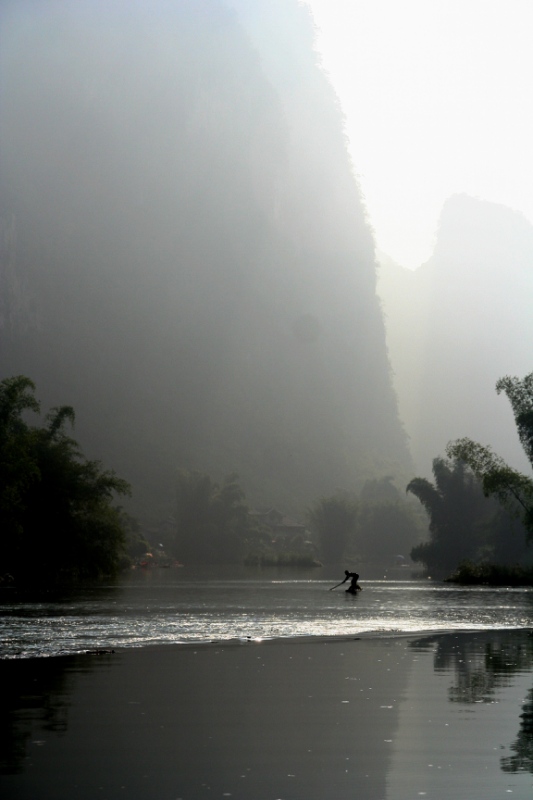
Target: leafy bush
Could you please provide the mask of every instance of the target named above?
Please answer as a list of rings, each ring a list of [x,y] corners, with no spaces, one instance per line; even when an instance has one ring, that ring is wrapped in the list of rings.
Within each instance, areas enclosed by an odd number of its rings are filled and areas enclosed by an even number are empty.
[[[467,561],[460,564],[456,571],[449,577],[445,581],[465,585],[474,585],[478,584],[494,586],[533,586],[533,567],[524,567],[519,565],[507,566],[486,563],[484,564],[474,564],[471,562]]]
[[[340,495],[321,498],[309,512],[310,523],[317,535],[323,560],[327,563],[337,563],[341,562],[348,544],[354,532],[357,518],[357,506],[349,499]]]
[[[103,469],[99,462],[85,459],[76,441],[64,434],[64,426],[67,421],[74,423],[74,410],[68,406],[51,409],[44,427],[32,427],[25,420],[26,411],[39,412],[39,404],[34,396],[35,386],[26,376],[16,376],[0,382],[0,529],[3,535],[0,574],[13,576],[17,583],[41,583],[52,584],[58,581],[91,578],[114,573],[119,569],[124,549],[125,534],[121,512],[111,504],[115,494],[129,494],[129,485],[117,477],[113,471]]]

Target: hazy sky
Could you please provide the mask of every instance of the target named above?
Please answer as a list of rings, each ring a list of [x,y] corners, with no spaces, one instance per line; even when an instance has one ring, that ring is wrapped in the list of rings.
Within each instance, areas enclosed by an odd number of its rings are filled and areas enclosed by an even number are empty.
[[[531,83],[533,75],[533,50],[531,43],[533,4],[530,0],[308,0],[319,28],[318,44],[325,66],[340,97],[346,115],[351,151],[379,248],[405,267],[416,268],[430,256],[438,217],[445,198],[460,191],[519,210],[533,223],[533,109]]]

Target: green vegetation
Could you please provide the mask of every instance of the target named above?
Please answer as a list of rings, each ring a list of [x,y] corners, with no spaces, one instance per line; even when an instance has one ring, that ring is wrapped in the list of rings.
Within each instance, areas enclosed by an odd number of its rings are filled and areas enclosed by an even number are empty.
[[[533,479],[515,470],[489,448],[481,445],[467,438],[448,444],[447,451],[449,456],[462,459],[479,478],[486,496],[494,496],[511,512],[520,516],[529,538],[533,538]],[[507,376],[499,380],[495,386],[498,394],[504,391],[511,403],[520,441],[533,468],[533,372],[521,379]]]
[[[65,433],[66,423],[74,424],[74,408],[67,406],[51,409],[41,428],[27,423],[27,414],[41,412],[32,380],[19,375],[0,383],[0,522],[4,536],[0,575],[13,577],[17,584],[56,584],[110,575],[154,550],[143,535],[136,520],[121,507],[113,505],[114,495],[129,494],[129,485],[99,463],[85,459],[76,441]],[[156,540],[167,539],[166,552],[161,551],[167,563],[171,556],[186,564],[236,563],[264,566],[316,567],[318,548],[325,563],[339,563],[348,551],[367,560],[382,560],[384,552],[389,559],[413,539],[413,518],[400,501],[391,477],[366,482],[359,503],[345,494],[321,498],[310,511],[310,522],[316,536],[314,540],[304,525],[271,508],[270,524],[261,523],[262,512],[251,513],[235,473],[218,484],[207,473],[184,471],[179,472],[176,487],[176,510],[173,534]],[[153,556],[155,565],[162,560]]]
[[[359,507],[355,537],[353,543],[353,548],[358,559],[367,562],[392,564],[398,556],[408,555],[414,543],[419,540],[421,535],[420,522],[413,509],[406,503],[400,500],[393,502],[360,503]]]
[[[77,443],[64,433],[65,422],[74,423],[74,411],[69,405],[52,409],[46,417],[45,427],[33,427],[24,420],[28,412],[40,413],[40,406],[34,395],[35,387],[29,377],[17,376],[0,382],[0,529],[3,535],[0,574],[14,579],[17,584],[53,583],[98,577],[116,572],[120,567],[124,553],[125,535],[122,512],[111,504],[114,496],[129,493],[129,485],[109,470],[104,470],[98,461],[85,460]]]
[[[247,566],[270,567],[312,568],[322,566],[320,562],[309,553],[303,553],[292,551],[285,551],[277,552],[271,549],[260,551],[251,551],[245,558],[244,562]]]
[[[352,548],[359,561],[393,564],[397,557],[409,553],[414,543],[422,537],[422,523],[411,502],[406,502],[392,482],[392,476],[386,476],[380,479],[367,480],[359,495],[357,522]]]
[[[477,564],[465,560],[445,581],[465,585],[483,584],[493,586],[533,586],[533,566],[527,567],[516,565],[501,565],[485,563]]]
[[[178,475],[176,491],[176,515],[175,534],[170,543],[170,549],[175,558],[186,564],[245,564],[251,566],[274,566],[311,567],[319,565],[314,547],[304,536],[305,529],[300,525],[283,527],[281,514],[273,510],[279,524],[267,525],[258,521],[261,516],[258,512],[251,513],[246,502],[244,493],[235,474],[226,477],[221,484],[214,482],[209,475],[198,471],[181,470]]]
[[[449,444],[445,450],[449,460],[438,458],[433,463],[435,485],[423,478],[414,478],[406,489],[417,496],[428,512],[430,519],[430,540],[414,548],[411,553],[412,560],[421,561],[431,573],[454,570],[453,579],[462,582],[485,582],[499,584],[530,582],[531,568],[523,565],[532,559],[528,544],[533,537],[533,480],[514,469],[490,449],[467,438],[463,438]],[[522,379],[505,376],[496,385],[497,393],[504,392],[511,402],[520,440],[533,467],[533,372]]]
[[[121,524],[125,533],[125,547],[128,566],[133,565],[143,558],[153,547],[143,534],[139,521],[128,513],[121,507],[116,507],[120,517]]]
[[[415,542],[421,540],[422,524],[413,507],[403,499],[392,481],[392,475],[366,481],[359,494],[339,494],[320,499],[309,513],[309,522],[318,542],[322,560],[328,563],[339,563],[344,560],[380,564],[394,564],[398,557],[408,553]]]
[[[429,515],[430,540],[414,547],[411,552],[412,559],[425,565],[431,575],[448,573],[464,561],[485,561],[498,558],[507,563],[512,562],[524,557],[526,549],[525,539],[521,525],[500,509],[496,502],[486,498],[481,482],[467,465],[460,459],[451,460],[436,458],[433,463],[434,484],[423,478],[414,478],[406,488],[419,499]]]
[[[434,484],[424,478],[416,477],[407,485],[407,490],[418,498],[428,513],[430,521],[430,541],[415,546],[411,552],[411,558],[415,561],[423,563],[429,572],[453,569],[459,561],[473,557],[480,543],[480,523],[484,522],[487,514],[486,502],[477,480],[461,461],[450,462],[441,458],[436,458],[433,463]]]
[[[253,534],[253,526],[242,490],[235,474],[228,476],[220,485],[213,482],[208,474],[181,470],[178,475],[176,491],[176,534],[171,546],[175,557],[185,563],[241,563],[244,558],[247,542]]]
[[[355,530],[357,515],[357,505],[347,497],[340,495],[335,495],[320,499],[309,512],[310,523],[317,535],[321,554],[325,563],[337,563],[341,562],[349,542]]]

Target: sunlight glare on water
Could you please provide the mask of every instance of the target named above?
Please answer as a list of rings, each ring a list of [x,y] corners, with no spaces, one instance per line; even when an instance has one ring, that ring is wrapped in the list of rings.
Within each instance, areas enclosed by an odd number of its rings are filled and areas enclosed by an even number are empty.
[[[0,602],[1,657],[21,657],[77,652],[94,649],[145,646],[153,644],[196,642],[235,639],[243,640],[303,636],[350,636],[371,632],[398,632],[531,627],[533,623],[533,590],[528,588],[461,587],[425,580],[362,580],[364,591],[355,597],[344,593],[344,586],[330,592],[335,579],[306,578],[290,573],[283,577],[272,577],[266,572],[232,578],[211,578],[182,570],[152,570],[149,574],[136,572],[111,585],[81,589],[64,596],[37,602],[29,598],[18,598],[8,591],[2,594]]]

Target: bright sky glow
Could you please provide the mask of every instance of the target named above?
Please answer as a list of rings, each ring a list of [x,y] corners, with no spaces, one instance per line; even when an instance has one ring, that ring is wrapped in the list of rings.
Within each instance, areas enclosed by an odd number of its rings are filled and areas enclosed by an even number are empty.
[[[430,257],[441,207],[449,195],[463,192],[522,211],[533,223],[533,49],[531,42],[533,3],[527,0],[313,0],[305,0],[313,12],[318,29],[317,45],[344,110],[353,161],[379,248],[405,267],[415,268]]]

